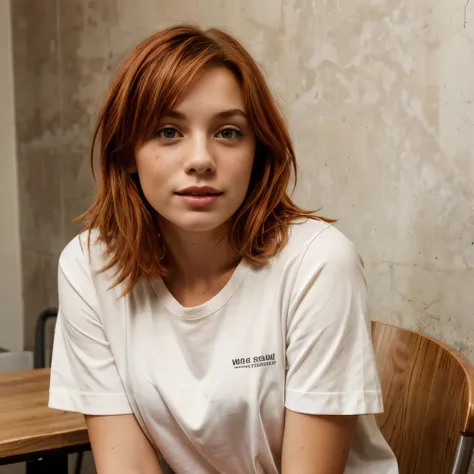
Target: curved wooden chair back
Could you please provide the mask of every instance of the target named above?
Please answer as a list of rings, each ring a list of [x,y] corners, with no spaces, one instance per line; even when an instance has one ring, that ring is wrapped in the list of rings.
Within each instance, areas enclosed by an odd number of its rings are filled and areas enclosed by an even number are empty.
[[[468,361],[445,345],[422,334],[377,322],[372,322],[372,336],[383,393],[385,412],[377,417],[378,424],[398,459],[400,474],[467,474],[474,441],[474,368]]]

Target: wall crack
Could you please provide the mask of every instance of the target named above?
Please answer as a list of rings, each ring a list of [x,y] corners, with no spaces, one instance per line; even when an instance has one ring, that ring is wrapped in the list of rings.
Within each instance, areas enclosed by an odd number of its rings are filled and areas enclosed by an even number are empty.
[[[469,5],[471,1],[472,0],[467,0],[467,1],[464,8],[464,29],[468,28],[467,27],[467,14]]]

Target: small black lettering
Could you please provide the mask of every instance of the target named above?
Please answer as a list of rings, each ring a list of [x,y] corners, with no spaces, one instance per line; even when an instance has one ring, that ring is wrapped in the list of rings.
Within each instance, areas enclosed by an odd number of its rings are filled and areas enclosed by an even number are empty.
[[[275,352],[270,354],[266,354],[258,356],[249,357],[232,359],[232,363],[235,368],[252,368],[265,366],[276,365],[276,361]]]

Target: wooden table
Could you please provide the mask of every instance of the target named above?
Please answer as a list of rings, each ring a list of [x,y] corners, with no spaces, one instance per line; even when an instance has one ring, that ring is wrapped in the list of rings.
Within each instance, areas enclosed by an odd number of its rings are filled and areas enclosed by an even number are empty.
[[[0,374],[0,465],[26,461],[29,461],[28,474],[33,473],[47,472],[52,474],[65,472],[64,467],[67,462],[67,454],[75,452],[81,452],[90,448],[88,436],[83,416],[79,414],[54,410],[47,407],[50,374],[49,369],[38,369],[34,370]]]

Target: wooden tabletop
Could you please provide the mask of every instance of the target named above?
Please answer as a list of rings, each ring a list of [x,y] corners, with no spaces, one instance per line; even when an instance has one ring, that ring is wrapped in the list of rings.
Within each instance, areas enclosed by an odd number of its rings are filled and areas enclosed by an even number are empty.
[[[89,442],[86,428],[83,416],[79,414],[54,410],[47,407],[50,374],[49,369],[33,370],[0,374],[0,461],[4,458],[27,455],[27,454],[84,445]]]

